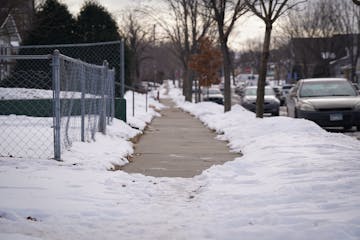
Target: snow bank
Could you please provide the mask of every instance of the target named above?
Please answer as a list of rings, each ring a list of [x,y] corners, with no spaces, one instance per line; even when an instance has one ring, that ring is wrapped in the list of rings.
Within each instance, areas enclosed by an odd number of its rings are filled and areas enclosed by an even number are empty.
[[[215,166],[203,173],[199,178],[205,182],[200,197],[202,201],[207,203],[206,212],[213,208],[215,213],[229,213],[220,215],[215,224],[211,223],[212,227],[219,229],[224,229],[228,232],[241,233],[242,239],[356,239],[360,237],[360,187],[356,184],[360,179],[360,142],[353,138],[337,133],[329,133],[311,121],[281,117],[257,119],[254,113],[248,111],[239,105],[232,106],[232,111],[223,114],[223,106],[208,102],[193,104],[185,102],[178,89],[172,88],[170,93],[177,105],[200,119],[205,125],[215,130],[220,134],[218,138],[229,142],[229,146],[233,151],[242,152],[244,156],[221,166]],[[222,230],[219,238],[225,234]]]
[[[153,117],[158,117],[162,116],[155,110],[160,110],[166,106],[164,106],[154,99],[154,92],[150,92],[147,96],[146,94],[135,93],[133,102],[133,91],[127,91],[124,97],[127,102],[127,121],[129,125],[142,131],[146,126],[151,121]],[[148,107],[146,112],[146,99],[148,99]],[[134,106],[134,112],[133,111]]]

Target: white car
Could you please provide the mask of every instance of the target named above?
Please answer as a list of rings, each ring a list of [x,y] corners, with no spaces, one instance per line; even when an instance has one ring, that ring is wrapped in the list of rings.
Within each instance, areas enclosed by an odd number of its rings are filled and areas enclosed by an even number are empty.
[[[219,104],[223,104],[224,100],[224,98],[221,92],[218,88],[204,88],[202,91],[202,97],[203,101],[211,101]]]

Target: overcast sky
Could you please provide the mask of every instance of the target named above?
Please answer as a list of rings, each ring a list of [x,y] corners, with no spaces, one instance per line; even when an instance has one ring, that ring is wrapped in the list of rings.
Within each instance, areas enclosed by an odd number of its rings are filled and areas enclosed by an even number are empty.
[[[230,47],[236,49],[241,49],[243,44],[249,39],[253,39],[254,38],[262,40],[264,29],[264,23],[260,21],[257,17],[252,17],[248,18],[244,18],[237,23],[236,27],[233,32],[229,41]],[[125,9],[131,7],[138,6],[139,4],[146,3],[150,5],[155,6],[162,8],[159,0],[98,0],[98,2],[106,8],[110,12],[119,20],[121,12]],[[66,4],[71,12],[75,15],[77,15],[84,1],[85,0],[62,0],[62,2]]]

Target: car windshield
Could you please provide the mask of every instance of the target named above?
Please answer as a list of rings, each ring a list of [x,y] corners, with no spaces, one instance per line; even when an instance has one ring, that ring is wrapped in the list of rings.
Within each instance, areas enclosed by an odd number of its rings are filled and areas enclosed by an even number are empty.
[[[245,94],[245,95],[250,96],[256,96],[257,94],[257,88],[247,88]],[[265,95],[270,96],[276,95],[275,94],[275,93],[273,89],[271,88],[265,88]]]
[[[349,82],[345,81],[324,81],[322,82],[304,82],[300,90],[300,97],[314,97],[335,96],[356,96],[356,93],[354,89]]]
[[[283,88],[281,89],[286,90],[290,90],[292,87],[292,85],[286,85],[281,87]]]

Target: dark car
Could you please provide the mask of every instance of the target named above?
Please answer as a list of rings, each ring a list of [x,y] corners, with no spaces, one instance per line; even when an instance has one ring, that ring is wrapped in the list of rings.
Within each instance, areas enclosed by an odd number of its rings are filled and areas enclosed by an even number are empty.
[[[296,86],[291,91],[287,99],[287,108],[289,116],[297,118],[304,118],[315,122],[322,127],[344,127],[345,129],[349,129],[355,126],[360,130],[360,98],[359,94],[348,80],[340,78],[315,78],[313,79],[307,79],[299,80]]]
[[[265,86],[264,105],[264,113],[269,113],[275,116],[278,116],[279,114],[280,101],[278,100],[272,87],[267,86],[266,88]],[[246,87],[244,92],[244,96],[242,99],[242,103],[241,105],[245,108],[253,112],[256,112],[256,105],[257,91],[257,87],[253,86],[249,87]]]

